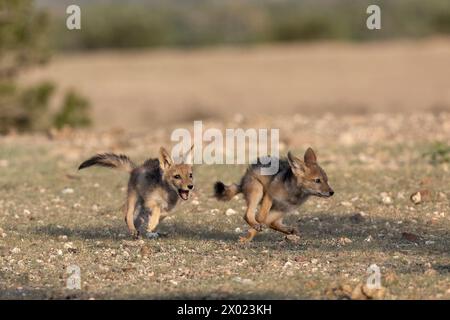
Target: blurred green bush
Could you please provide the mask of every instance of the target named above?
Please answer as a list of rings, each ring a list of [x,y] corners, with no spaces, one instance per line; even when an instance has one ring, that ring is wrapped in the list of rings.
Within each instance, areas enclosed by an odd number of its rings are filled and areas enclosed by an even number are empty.
[[[70,0],[61,0],[48,7],[53,9],[52,24],[54,47],[65,49],[132,48],[170,46],[186,47],[222,44],[249,44],[257,42],[285,42],[330,39],[358,41],[402,37],[420,37],[438,34],[450,34],[450,1],[446,0],[317,0],[215,0],[169,0],[165,1],[147,0],[121,2],[113,0],[98,2],[81,1],[82,17],[82,30],[78,32],[69,31],[64,27],[66,18],[64,6]],[[382,30],[372,31],[366,28],[366,7],[371,4],[377,4],[381,7]],[[54,6],[60,6],[56,11]]]
[[[444,163],[450,163],[450,146],[448,143],[439,141],[432,144],[424,154],[423,152],[423,156],[428,159],[431,164],[436,165]]]
[[[55,115],[53,119],[53,123],[57,128],[61,128],[65,126],[76,127],[86,127],[91,125],[91,120],[88,116],[89,107],[89,103],[87,99],[80,95],[76,92],[72,90],[66,93],[63,103],[59,111]]]
[[[73,92],[66,93],[66,98],[56,112],[50,112],[50,99],[55,90],[55,85],[49,82],[43,82],[27,88],[20,88],[17,84],[17,77],[21,71],[31,66],[42,64],[48,61],[50,56],[48,37],[48,17],[44,12],[35,10],[32,0],[0,0],[0,133],[6,133],[12,130],[21,131],[31,131],[44,130],[55,126],[60,127],[65,125],[76,126],[84,126],[89,124],[89,105],[86,99]]]

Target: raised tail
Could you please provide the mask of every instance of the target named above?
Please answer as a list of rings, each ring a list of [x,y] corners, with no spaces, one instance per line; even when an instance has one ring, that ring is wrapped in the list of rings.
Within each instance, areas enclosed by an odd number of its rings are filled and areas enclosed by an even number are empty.
[[[224,182],[217,181],[214,185],[214,195],[216,199],[223,201],[228,201],[232,199],[235,195],[241,193],[242,191],[240,185],[234,184],[232,184],[228,186],[223,183]]]
[[[79,166],[78,170],[80,170],[92,166],[99,166],[117,169],[123,171],[130,173],[136,166],[127,156],[122,154],[118,155],[110,153],[105,153],[103,154],[98,154],[89,159],[85,161]]]

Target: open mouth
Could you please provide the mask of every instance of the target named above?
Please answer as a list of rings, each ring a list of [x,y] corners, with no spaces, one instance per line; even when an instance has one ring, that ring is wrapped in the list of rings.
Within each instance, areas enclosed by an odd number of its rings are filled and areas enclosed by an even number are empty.
[[[189,195],[189,191],[187,190],[179,189],[178,192],[179,196],[184,200],[188,200]]]
[[[334,194],[330,193],[326,192],[328,193],[319,193],[318,196],[320,197],[327,198],[332,196]]]

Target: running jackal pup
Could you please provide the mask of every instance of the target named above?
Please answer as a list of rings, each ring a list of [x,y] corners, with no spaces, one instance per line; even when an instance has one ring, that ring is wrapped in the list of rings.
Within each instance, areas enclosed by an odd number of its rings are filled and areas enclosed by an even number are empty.
[[[261,230],[264,224],[274,230],[287,234],[294,234],[298,233],[297,229],[283,224],[283,218],[285,214],[306,201],[309,196],[330,197],[335,193],[328,184],[328,179],[324,170],[318,165],[316,155],[312,149],[308,148],[304,155],[303,161],[289,152],[286,159],[271,158],[271,161],[279,161],[279,171],[272,175],[261,175],[261,168],[265,166],[259,161],[255,164],[249,166],[240,183],[227,186],[219,181],[214,186],[215,196],[218,200],[227,201],[237,194],[242,192],[247,203],[247,209],[243,219],[251,226],[247,236],[239,238],[241,242],[249,242]],[[260,203],[260,207],[258,215],[255,211]]]
[[[159,235],[155,231],[157,226],[177,204],[179,199],[188,200],[191,193],[194,187],[192,165],[186,163],[187,158],[192,150],[192,148],[187,152],[180,164],[175,163],[168,152],[161,146],[159,153],[159,159],[148,159],[141,166],[137,166],[125,155],[118,155],[110,153],[99,154],[85,161],[79,166],[79,170],[92,166],[99,166],[117,169],[130,173],[126,203],[124,212],[125,216],[125,221],[131,234],[136,238],[139,234],[139,230],[145,220],[149,220],[146,227],[147,237],[155,237]],[[138,214],[136,220],[134,218],[136,210]]]

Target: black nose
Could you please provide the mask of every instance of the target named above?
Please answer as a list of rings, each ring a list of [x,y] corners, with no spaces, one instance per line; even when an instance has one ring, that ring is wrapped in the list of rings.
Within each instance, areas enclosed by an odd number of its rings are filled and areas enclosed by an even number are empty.
[[[329,192],[330,196],[334,195],[334,191],[331,191]]]
[[[193,189],[194,186],[192,185],[188,185],[189,190],[190,189]]]

